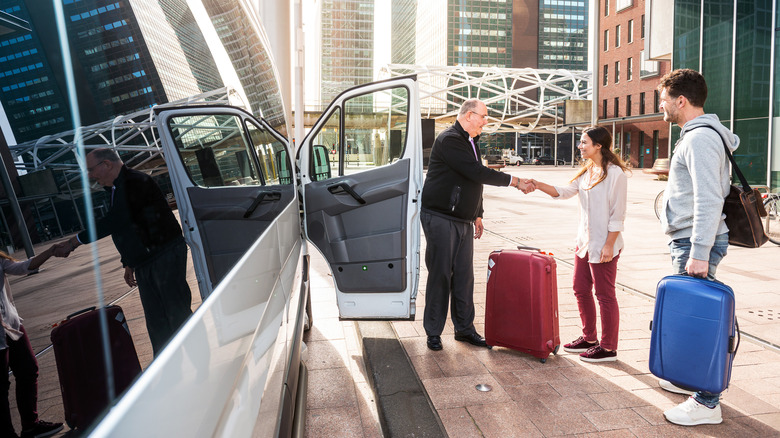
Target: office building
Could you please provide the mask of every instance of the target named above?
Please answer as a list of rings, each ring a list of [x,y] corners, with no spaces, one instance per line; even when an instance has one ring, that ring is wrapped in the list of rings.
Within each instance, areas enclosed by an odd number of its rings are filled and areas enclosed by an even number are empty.
[[[321,7],[321,76],[320,102],[325,103],[331,101],[342,91],[353,86],[373,81],[374,37],[374,0],[323,0]],[[363,102],[367,107],[371,105],[370,99]]]
[[[651,168],[656,159],[668,157],[669,124],[663,121],[663,115],[659,109],[659,94],[656,88],[662,75],[668,73],[670,62],[646,60],[645,41],[647,34],[645,7],[645,0],[600,1],[598,36],[598,60],[594,63],[597,67],[594,73],[594,84],[598,89],[598,120],[598,124],[607,127],[613,134],[613,146],[620,151],[622,157],[635,168]]]

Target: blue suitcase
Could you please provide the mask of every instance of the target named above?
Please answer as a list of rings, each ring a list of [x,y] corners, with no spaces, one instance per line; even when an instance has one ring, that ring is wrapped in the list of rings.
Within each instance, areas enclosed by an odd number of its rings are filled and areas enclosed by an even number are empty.
[[[651,323],[651,338],[649,367],[652,374],[685,389],[715,393],[722,393],[728,386],[731,375],[732,364],[739,342],[733,289],[723,283],[680,275],[666,276],[658,283],[653,321]]]

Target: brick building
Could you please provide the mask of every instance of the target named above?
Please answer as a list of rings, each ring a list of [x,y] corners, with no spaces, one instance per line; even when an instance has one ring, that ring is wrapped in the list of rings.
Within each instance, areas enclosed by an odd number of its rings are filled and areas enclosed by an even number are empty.
[[[656,87],[660,78],[670,70],[670,61],[647,61],[645,57],[645,0],[603,0],[599,2],[598,21],[598,60],[593,82],[598,86],[598,124],[610,128],[613,133],[614,147],[620,149],[622,155],[634,168],[651,168],[655,159],[669,157],[669,124],[663,121],[663,115],[659,110],[659,97]]]

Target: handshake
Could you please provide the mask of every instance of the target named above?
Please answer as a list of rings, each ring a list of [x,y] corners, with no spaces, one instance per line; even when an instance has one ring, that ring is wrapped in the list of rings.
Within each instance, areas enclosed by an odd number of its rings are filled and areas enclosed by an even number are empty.
[[[52,255],[56,257],[60,257],[65,258],[69,256],[75,249],[79,245],[72,242],[75,239],[71,238],[69,240],[52,245],[51,249],[52,251]]]
[[[521,179],[517,177],[513,176],[510,185],[512,187],[514,187],[526,194],[533,192],[536,188],[536,182],[532,179]]]

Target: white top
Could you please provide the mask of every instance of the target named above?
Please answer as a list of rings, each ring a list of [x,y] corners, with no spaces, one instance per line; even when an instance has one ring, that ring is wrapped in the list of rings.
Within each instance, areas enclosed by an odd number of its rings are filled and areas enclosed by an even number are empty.
[[[7,348],[6,341],[6,334],[13,340],[18,340],[22,334],[20,328],[22,320],[19,316],[13,301],[9,283],[6,274],[19,275],[24,275],[30,273],[29,268],[31,259],[24,261],[16,262],[4,258],[0,258],[0,350]]]
[[[590,263],[599,263],[602,248],[605,244],[609,232],[623,232],[627,201],[627,176],[617,165],[609,164],[607,171],[607,178],[590,189],[591,183],[597,181],[601,173],[601,167],[595,167],[581,175],[567,186],[563,187],[555,186],[559,196],[553,199],[568,199],[578,194],[580,217],[576,245],[576,255],[582,259],[588,254]],[[619,234],[614,244],[613,253],[616,256],[623,247],[623,235]]]

